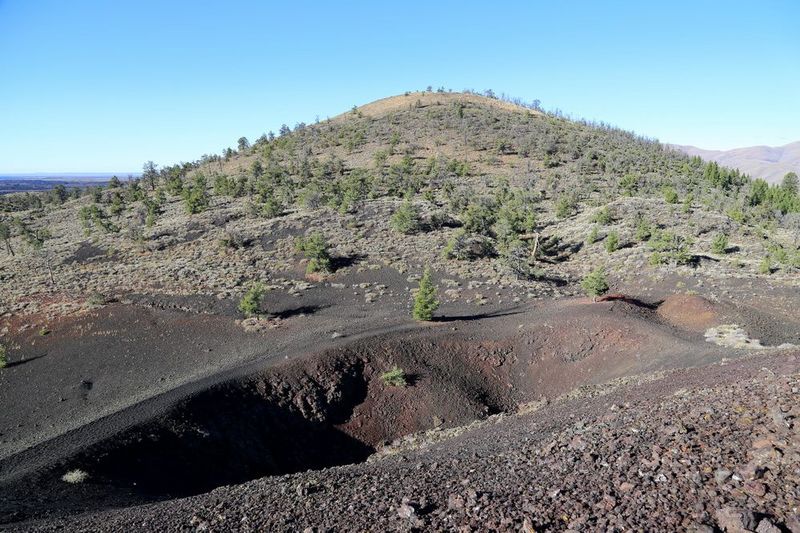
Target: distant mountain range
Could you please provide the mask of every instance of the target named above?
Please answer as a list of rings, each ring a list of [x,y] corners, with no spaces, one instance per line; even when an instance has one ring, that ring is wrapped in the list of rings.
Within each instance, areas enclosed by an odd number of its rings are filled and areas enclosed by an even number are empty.
[[[669,145],[691,156],[698,156],[705,160],[717,162],[725,166],[738,169],[754,178],[762,178],[771,183],[780,183],[785,174],[791,171],[800,174],[800,141],[779,147],[757,146],[725,150],[706,150],[692,146],[680,145]]]

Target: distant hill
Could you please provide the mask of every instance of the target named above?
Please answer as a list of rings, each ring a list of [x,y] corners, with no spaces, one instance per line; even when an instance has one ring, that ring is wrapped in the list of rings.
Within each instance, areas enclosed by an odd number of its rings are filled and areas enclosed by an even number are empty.
[[[18,192],[30,192],[51,190],[60,185],[69,188],[81,188],[101,186],[107,185],[113,175],[118,176],[120,180],[125,181],[132,177],[138,177],[140,174],[124,173],[113,174],[109,173],[43,173],[11,174],[0,174],[0,195]]]
[[[671,145],[675,148],[691,156],[698,156],[705,160],[717,162],[727,167],[736,168],[754,178],[762,178],[771,183],[779,183],[787,172],[793,171],[800,174],[800,141],[779,147],[757,146],[733,149],[725,151],[717,150],[706,150],[692,146]]]

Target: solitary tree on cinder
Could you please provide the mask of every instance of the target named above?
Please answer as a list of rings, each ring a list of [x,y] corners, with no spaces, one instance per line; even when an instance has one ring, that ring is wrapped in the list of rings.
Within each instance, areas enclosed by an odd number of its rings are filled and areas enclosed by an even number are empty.
[[[412,315],[415,320],[428,321],[432,319],[433,313],[438,307],[439,303],[436,297],[436,288],[431,280],[430,268],[426,268],[419,283],[419,287],[414,300]]]
[[[587,294],[593,298],[595,302],[598,296],[608,291],[609,287],[606,278],[605,271],[601,268],[597,268],[588,274],[581,282],[581,286]]]

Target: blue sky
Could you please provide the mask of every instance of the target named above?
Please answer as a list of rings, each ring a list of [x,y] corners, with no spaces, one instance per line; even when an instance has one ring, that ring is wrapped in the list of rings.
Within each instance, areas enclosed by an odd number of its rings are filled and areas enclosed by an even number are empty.
[[[270,2],[0,0],[0,173],[52,171],[138,171],[148,158],[162,164],[196,159],[204,153],[217,153],[243,135],[252,139],[285,123],[310,122],[385,96],[426,87],[493,89],[581,117],[605,121],[664,141],[718,149],[759,144],[780,145],[800,139],[800,1],[695,1],[431,2]]]

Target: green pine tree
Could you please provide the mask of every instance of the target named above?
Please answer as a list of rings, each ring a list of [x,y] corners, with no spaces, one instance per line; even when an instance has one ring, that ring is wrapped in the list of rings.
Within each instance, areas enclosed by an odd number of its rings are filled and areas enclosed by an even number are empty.
[[[430,268],[426,268],[422,277],[419,283],[419,287],[414,300],[412,315],[415,320],[424,321],[428,321],[432,319],[433,313],[438,307],[439,303],[436,297],[436,288],[431,280]]]
[[[592,297],[594,301],[596,301],[596,297],[608,291],[609,287],[606,277],[604,269],[598,268],[588,274],[581,282],[581,286],[588,295]]]

